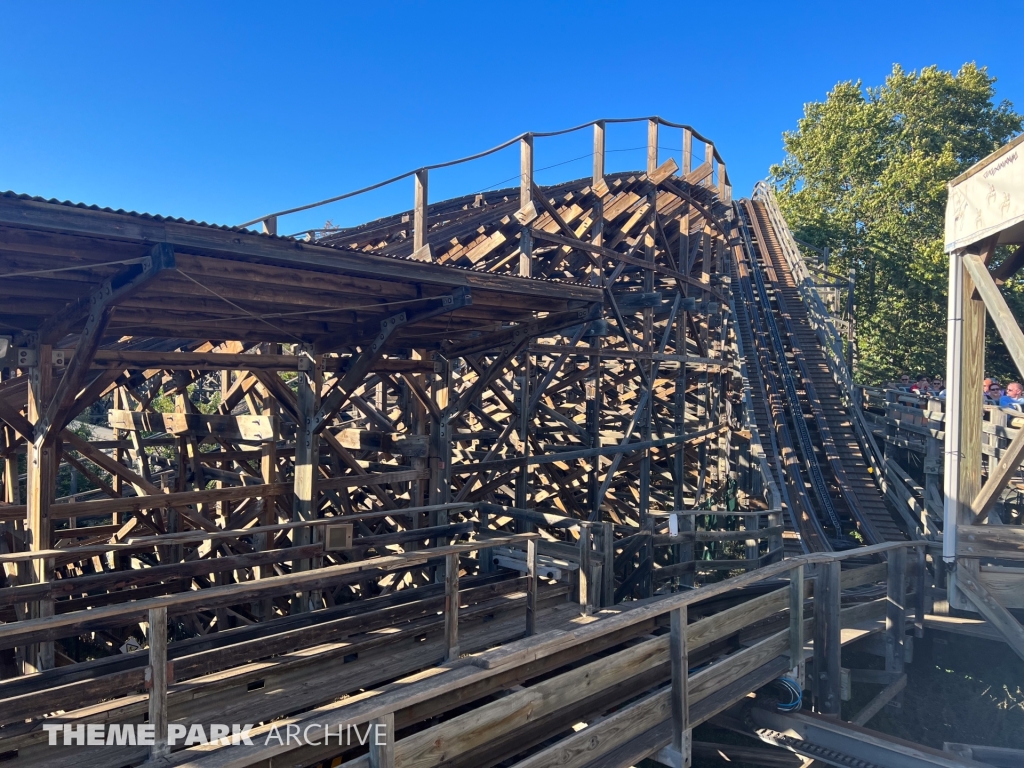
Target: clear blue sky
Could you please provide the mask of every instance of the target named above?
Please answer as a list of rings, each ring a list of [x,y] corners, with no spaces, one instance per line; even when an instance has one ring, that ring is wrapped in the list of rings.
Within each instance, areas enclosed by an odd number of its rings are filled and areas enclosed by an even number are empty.
[[[997,93],[1024,111],[1024,61],[1014,31],[1024,17],[1024,1],[1011,0],[994,7],[960,2],[728,3],[603,2],[335,3],[60,3],[0,1],[0,189],[229,224],[357,188],[419,166],[475,153],[524,131],[554,130],[600,117],[655,115],[692,125],[714,140],[727,161],[738,197],[782,157],[781,132],[794,127],[806,102],[821,99],[838,80],[879,84],[895,62],[914,70],[933,63],[950,70],[973,60],[999,78]],[[405,181],[378,193],[282,221],[282,234],[333,221],[346,225],[411,207],[413,183]],[[519,160],[515,151],[431,177],[431,199],[477,191],[516,176]],[[611,170],[643,167],[644,128],[609,130]],[[590,135],[537,144],[537,168],[580,157],[590,151]],[[588,157],[538,174],[542,184],[590,174]],[[660,144],[675,147],[680,138],[666,132]]]

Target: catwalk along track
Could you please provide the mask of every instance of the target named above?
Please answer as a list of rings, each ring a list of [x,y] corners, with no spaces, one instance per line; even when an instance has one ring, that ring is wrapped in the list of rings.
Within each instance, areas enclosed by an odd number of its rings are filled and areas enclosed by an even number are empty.
[[[786,554],[848,548],[857,544],[904,540],[906,536],[894,518],[873,475],[865,448],[866,436],[857,434],[849,400],[815,326],[828,321],[810,313],[781,240],[790,234],[777,232],[781,216],[771,216],[774,199],[762,192],[761,199],[739,201],[736,206],[739,234],[733,283],[738,315],[738,326],[753,388],[753,415],[770,465],[774,469],[787,513]]]

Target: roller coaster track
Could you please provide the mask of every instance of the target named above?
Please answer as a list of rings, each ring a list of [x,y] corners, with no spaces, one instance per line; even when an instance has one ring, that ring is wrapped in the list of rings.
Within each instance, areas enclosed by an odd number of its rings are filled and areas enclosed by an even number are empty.
[[[779,445],[778,471],[791,529],[797,533],[804,551],[851,547],[850,533],[855,530],[861,540],[871,544],[905,538],[886,506],[880,489],[876,485],[848,410],[850,403],[832,370],[782,246],[767,204],[762,201],[743,201],[735,206],[743,246],[737,249],[737,274],[733,277],[746,317],[737,319],[751,340],[746,344],[748,367],[757,367],[770,409],[753,409],[763,443]]]

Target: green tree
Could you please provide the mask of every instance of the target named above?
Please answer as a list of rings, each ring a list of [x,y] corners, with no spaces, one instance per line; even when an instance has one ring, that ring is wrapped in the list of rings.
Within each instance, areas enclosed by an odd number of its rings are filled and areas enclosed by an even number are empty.
[[[1006,142],[1022,129],[1022,118],[1008,101],[995,102],[994,77],[972,63],[953,73],[933,67],[907,72],[896,64],[882,86],[863,88],[861,81],[838,83],[824,101],[807,104],[796,131],[783,133],[786,158],[770,170],[783,212],[798,239],[832,249],[836,271],[857,270],[858,378],[867,383],[881,383],[902,372],[936,374],[945,370],[947,261],[942,240],[947,182]]]

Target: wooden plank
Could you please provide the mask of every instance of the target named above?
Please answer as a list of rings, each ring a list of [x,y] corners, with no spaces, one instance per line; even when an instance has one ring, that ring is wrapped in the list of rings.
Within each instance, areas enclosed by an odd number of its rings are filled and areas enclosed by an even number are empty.
[[[789,651],[792,667],[795,671],[796,681],[803,687],[805,674],[804,645],[804,605],[805,595],[804,572],[803,566],[799,566],[790,573],[789,602],[789,616],[790,622]]]
[[[370,742],[368,755],[370,768],[395,768],[395,722],[394,713],[388,713],[382,717],[371,720],[373,735]],[[381,732],[383,732],[383,743],[381,743]]]
[[[957,556],[963,558],[973,558],[988,557],[1018,560],[1024,559],[1024,527],[1013,525],[957,525]]]
[[[205,371],[224,370],[297,370],[298,359],[295,355],[197,352],[154,352],[130,350],[110,350],[102,349],[97,351],[93,358],[93,365],[100,367],[127,367],[143,369],[157,369],[174,371],[183,370],[201,370]]]
[[[892,550],[887,556],[888,568],[885,640],[886,655],[885,659],[886,671],[903,674],[904,666],[904,649],[906,633],[906,549]]]
[[[128,411],[111,409],[108,413],[108,421],[112,428],[132,431],[165,432],[175,435],[192,435],[196,437],[213,436],[236,442],[261,442],[272,439],[278,427],[277,418],[264,415],[251,415],[229,416],[194,413],[163,413]]]
[[[841,704],[840,693],[840,665],[841,637],[840,610],[840,571],[838,562],[820,563],[814,589],[814,656],[815,698],[817,711],[827,715],[838,716]]]
[[[445,663],[458,659],[460,654],[459,641],[459,554],[455,552],[446,556],[445,575]]]
[[[167,709],[168,664],[167,659],[167,608],[162,606],[149,609],[148,613],[149,631],[149,667],[147,672],[149,693],[148,698],[149,722],[155,729],[154,742],[150,751],[150,759],[155,760],[169,754],[170,750],[167,739],[168,714]]]
[[[691,761],[691,747],[692,739],[689,721],[689,695],[688,691],[689,659],[687,640],[687,608],[684,606],[675,610],[671,614],[670,643],[671,693],[671,716],[673,726],[671,748],[675,754],[676,768],[689,768]]]
[[[907,677],[905,673],[900,673],[898,678],[884,688],[852,718],[851,722],[859,726],[864,726],[896,696],[906,687]]]
[[[536,539],[530,539],[527,543],[527,595],[526,620],[526,637],[536,634],[538,579],[537,572],[537,547],[538,543]]]

